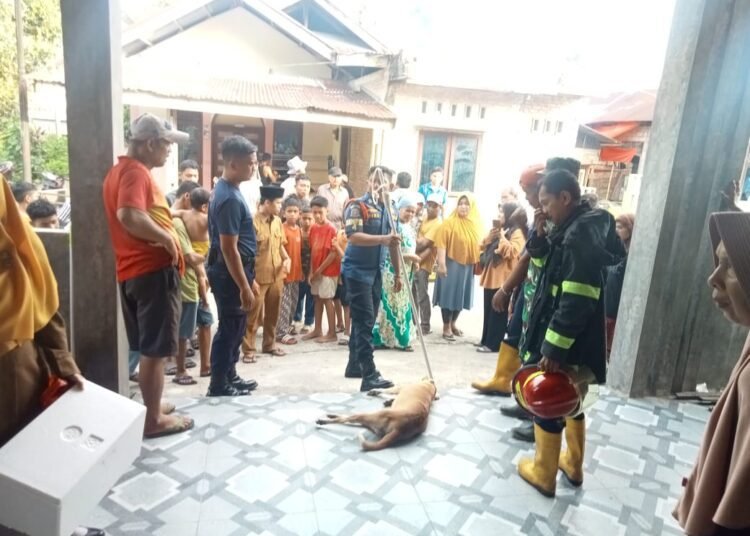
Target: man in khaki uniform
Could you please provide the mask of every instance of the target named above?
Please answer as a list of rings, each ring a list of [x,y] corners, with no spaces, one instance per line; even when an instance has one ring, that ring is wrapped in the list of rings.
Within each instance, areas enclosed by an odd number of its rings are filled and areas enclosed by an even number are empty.
[[[280,217],[282,201],[284,190],[277,186],[263,186],[261,190],[261,201],[258,212],[253,221],[256,233],[257,247],[255,262],[255,281],[259,287],[259,291],[248,316],[246,333],[242,343],[243,362],[248,363],[255,362],[256,346],[255,342],[261,309],[264,311],[262,352],[277,356],[284,356],[285,352],[276,346],[276,328],[279,316],[285,275],[290,271],[290,260],[285,248],[286,241]]]

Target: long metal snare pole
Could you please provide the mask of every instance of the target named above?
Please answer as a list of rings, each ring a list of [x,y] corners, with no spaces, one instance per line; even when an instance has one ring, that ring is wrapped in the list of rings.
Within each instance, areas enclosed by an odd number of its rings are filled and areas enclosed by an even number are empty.
[[[409,299],[413,314],[416,319],[416,328],[426,367],[429,380],[434,380],[421,326],[421,322],[420,313],[415,300],[409,280],[405,262],[401,248],[397,247],[400,264],[400,275],[403,283],[407,288]],[[384,207],[389,223],[392,232],[396,232],[396,227],[391,210],[392,207],[388,190],[389,186],[385,180],[380,168],[377,168],[374,173],[374,179],[380,179],[380,184],[379,189],[375,187],[375,180],[372,181],[372,193],[375,198],[382,195],[384,203]]]

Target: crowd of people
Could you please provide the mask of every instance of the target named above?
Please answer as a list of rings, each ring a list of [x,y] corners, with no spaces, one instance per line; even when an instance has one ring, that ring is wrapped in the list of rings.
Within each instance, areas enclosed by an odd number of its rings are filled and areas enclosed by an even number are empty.
[[[361,379],[361,391],[392,386],[375,367],[374,351],[378,346],[410,351],[417,329],[429,334],[431,308],[440,307],[444,339],[452,342],[464,334],[457,324],[461,311],[472,308],[475,276],[484,290],[483,329],[477,352],[499,354],[492,378],[471,384],[481,393],[509,395],[513,376],[523,365],[536,364],[545,372],[567,371],[591,384],[604,384],[634,222],[632,214],[613,216],[582,195],[578,181],[579,161],[556,157],[525,170],[518,180],[534,219],[511,189],[504,191],[490,230],[485,234],[473,195],[459,192],[456,208],[444,217],[447,199],[440,167],[418,191],[412,191],[410,174],[375,165],[368,172],[368,191],[355,198],[338,167],[329,169],[329,182],[313,193],[301,159],[289,161],[289,175],[280,181],[264,154],[258,167],[257,147],[241,136],[230,136],[221,146],[224,168],[211,193],[199,185],[196,162],[182,162],[178,187],[165,197],[150,172],[165,164],[172,144],[187,142],[187,136],[159,118],[146,114],[133,121],[128,149],[104,179],[103,200],[115,256],[123,315],[131,354],[131,374],[136,371],[147,413],[143,437],[153,438],[190,430],[195,422],[162,400],[165,374],[181,385],[196,383],[189,373],[191,340],[197,336],[201,376],[211,377],[207,396],[244,396],[258,387],[256,381],[238,376],[238,359],[251,364],[257,358],[256,333],[263,326],[261,352],[280,357],[301,338],[349,345],[344,377]],[[29,226],[54,227],[49,214],[24,185],[11,191],[4,179],[0,200],[0,244],[14,246],[0,258],[0,272],[10,273],[8,292],[1,295],[0,356],[16,373],[0,376],[0,399],[11,392],[13,404],[0,404],[0,446],[41,410],[39,393],[53,374],[81,386],[83,379],[69,353],[52,274],[44,250]],[[749,351],[747,345],[711,417],[697,463],[674,515],[689,534],[745,534],[750,523],[746,510],[740,509],[748,483]],[[555,497],[558,470],[576,488],[584,483],[585,413],[552,419],[533,416],[515,404],[501,408],[502,413],[525,421],[512,435],[536,443],[535,456],[518,461],[518,474],[544,496]],[[710,226],[716,268],[709,280],[715,302],[731,322],[750,327],[750,214],[737,212],[712,215]],[[219,323],[214,338],[209,292],[213,295]],[[428,284],[433,271],[437,277],[431,298]]]

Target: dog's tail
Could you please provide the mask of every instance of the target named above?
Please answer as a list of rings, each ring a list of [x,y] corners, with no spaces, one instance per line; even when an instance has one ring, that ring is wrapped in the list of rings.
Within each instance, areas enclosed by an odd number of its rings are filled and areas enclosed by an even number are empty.
[[[373,451],[385,449],[393,445],[398,439],[398,430],[392,430],[375,442],[368,441],[364,438],[364,434],[360,435],[360,439],[361,449],[364,451]]]

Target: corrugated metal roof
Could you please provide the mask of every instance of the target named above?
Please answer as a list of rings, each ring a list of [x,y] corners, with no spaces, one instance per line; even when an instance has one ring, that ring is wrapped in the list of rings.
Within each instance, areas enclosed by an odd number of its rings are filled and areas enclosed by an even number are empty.
[[[327,80],[280,77],[258,80],[220,79],[195,77],[187,80],[161,74],[157,76],[125,77],[123,84],[126,91],[141,92],[166,97],[186,99],[196,101],[218,102],[238,105],[270,107],[291,110],[302,110],[332,113],[369,119],[388,120],[395,120],[395,116],[391,110],[365,93],[353,90],[346,83]]]

